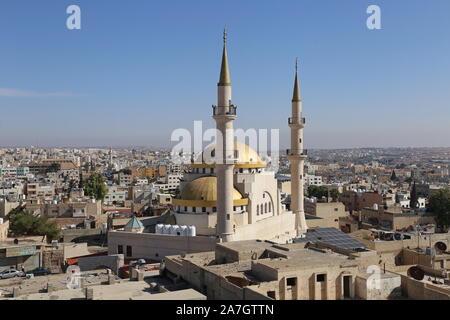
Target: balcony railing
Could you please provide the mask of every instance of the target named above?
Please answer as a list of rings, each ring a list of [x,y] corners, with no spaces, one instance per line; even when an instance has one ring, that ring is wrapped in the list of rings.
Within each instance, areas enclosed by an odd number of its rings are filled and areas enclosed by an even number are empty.
[[[298,120],[299,125],[300,124],[303,124],[304,126],[305,122],[306,122],[304,117],[298,118],[289,117],[288,120],[288,124],[296,124]]]
[[[231,105],[227,107],[219,107],[222,108],[228,108],[228,111],[223,114],[226,115],[236,115],[236,112],[237,106],[233,105]],[[213,110],[213,114],[214,116],[222,114],[218,111],[220,110],[218,106],[214,105],[212,106]]]
[[[299,155],[306,156],[307,154],[307,149],[299,150],[299,152],[298,153],[294,153],[293,150],[291,153],[291,149],[287,149],[286,152],[288,156],[295,155]]]

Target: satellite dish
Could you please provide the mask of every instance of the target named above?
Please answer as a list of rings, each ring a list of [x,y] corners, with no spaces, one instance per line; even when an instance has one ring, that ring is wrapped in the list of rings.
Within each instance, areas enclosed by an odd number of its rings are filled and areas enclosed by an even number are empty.
[[[424,276],[425,274],[423,270],[417,266],[412,266],[414,267],[410,267],[407,272],[408,276],[409,276],[415,279],[416,280],[420,281],[424,279]]]
[[[445,252],[447,249],[447,245],[443,242],[437,242],[434,246],[435,249],[437,253],[440,253],[438,254]]]

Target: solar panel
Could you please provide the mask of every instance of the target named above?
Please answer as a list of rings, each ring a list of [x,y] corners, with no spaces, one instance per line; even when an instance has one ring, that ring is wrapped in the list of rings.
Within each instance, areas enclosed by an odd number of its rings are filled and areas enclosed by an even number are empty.
[[[316,242],[318,241],[332,245],[337,246],[348,249],[368,248],[367,246],[351,237],[345,233],[335,228],[315,228],[307,232],[303,238],[296,238],[293,242]]]

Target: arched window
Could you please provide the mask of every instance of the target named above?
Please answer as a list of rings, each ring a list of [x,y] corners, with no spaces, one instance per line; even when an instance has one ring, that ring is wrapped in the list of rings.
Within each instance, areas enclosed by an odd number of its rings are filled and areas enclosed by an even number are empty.
[[[265,208],[264,213],[267,213],[267,203],[265,203],[264,208],[264,210]]]
[[[259,215],[259,205],[257,205],[256,207],[257,211],[256,209],[257,212],[257,215]]]
[[[269,212],[273,211],[272,210],[271,206],[271,202],[269,202]]]

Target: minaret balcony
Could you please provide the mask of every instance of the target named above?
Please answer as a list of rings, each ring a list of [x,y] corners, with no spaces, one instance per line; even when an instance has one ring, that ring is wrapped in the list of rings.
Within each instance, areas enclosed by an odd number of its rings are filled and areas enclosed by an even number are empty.
[[[299,118],[297,117],[289,117],[288,120],[288,124],[295,124],[304,125],[306,121],[304,117]]]
[[[233,105],[221,107],[216,106],[218,105],[214,105],[212,106],[213,110],[213,116],[222,115],[229,115],[236,116],[236,112],[237,106]],[[225,112],[221,111],[224,110]]]
[[[289,149],[287,149],[286,152],[288,156],[307,156],[307,149],[299,150],[297,152],[293,150]]]

